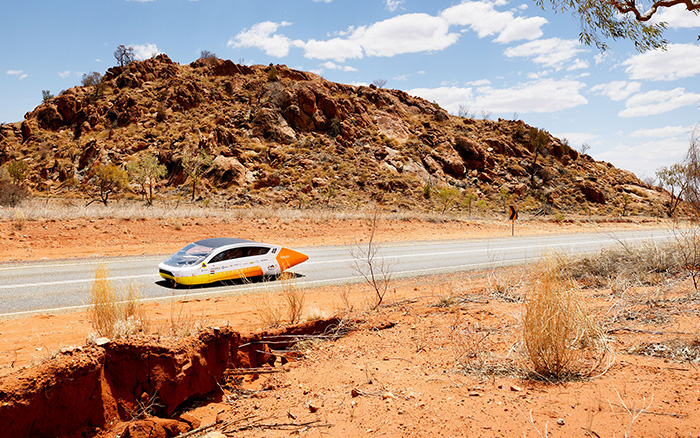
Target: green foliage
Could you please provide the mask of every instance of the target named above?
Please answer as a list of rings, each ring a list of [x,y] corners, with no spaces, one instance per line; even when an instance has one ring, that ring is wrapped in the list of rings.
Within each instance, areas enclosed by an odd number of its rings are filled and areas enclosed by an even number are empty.
[[[42,90],[42,102],[45,103],[49,102],[51,100],[55,97],[49,90]]]
[[[192,201],[194,201],[196,197],[196,188],[202,176],[213,167],[214,157],[208,154],[202,149],[196,154],[191,153],[183,155],[182,160],[182,165],[184,172],[190,177],[191,185]]]
[[[110,196],[118,194],[128,186],[128,175],[125,170],[113,164],[107,165],[99,165],[94,168],[90,174],[89,178],[83,183],[83,190],[92,198],[88,205],[98,200],[106,206],[108,204]]]
[[[278,80],[278,73],[276,67],[270,63],[267,74],[269,83],[270,82],[274,82]]]
[[[472,193],[470,192],[465,195],[465,196],[462,202],[463,202],[463,206],[466,208],[469,215],[471,214],[471,209],[472,203],[476,200],[476,196]]]
[[[430,199],[432,194],[432,185],[429,179],[425,184],[423,188],[423,197],[426,199]]]
[[[146,155],[141,157],[136,161],[127,164],[127,171],[131,180],[139,185],[142,193],[145,198],[148,205],[153,205],[153,193],[157,182],[165,176],[167,170],[165,166],[159,163],[156,157],[152,155]]]
[[[19,185],[26,179],[29,173],[29,166],[25,161],[21,160],[13,160],[8,164],[7,169],[8,174],[12,180],[14,184]]]
[[[114,53],[114,56],[117,61],[119,66],[123,67],[129,64],[134,61],[135,57],[134,50],[131,46],[127,47],[123,45],[118,45]]]
[[[442,213],[445,213],[449,209],[453,207],[457,202],[460,195],[459,189],[455,187],[443,187],[438,191],[436,195],[439,202],[442,206]]]
[[[502,186],[499,190],[499,196],[501,197],[504,213],[506,210],[506,204],[510,198],[510,193],[508,189]]]
[[[620,19],[620,14],[625,12],[628,5],[634,6],[635,2],[631,0],[610,1],[584,0],[535,0],[539,7],[544,8],[545,3],[549,3],[555,12],[569,12],[581,22],[581,31],[578,38],[583,44],[594,46],[603,51],[609,47],[604,40],[610,39],[614,40],[625,39],[632,41],[638,51],[643,52],[651,49],[664,48],[667,42],[663,37],[663,32],[667,25],[663,22],[650,24],[639,17],[625,16]],[[632,10],[627,11],[634,14]]]

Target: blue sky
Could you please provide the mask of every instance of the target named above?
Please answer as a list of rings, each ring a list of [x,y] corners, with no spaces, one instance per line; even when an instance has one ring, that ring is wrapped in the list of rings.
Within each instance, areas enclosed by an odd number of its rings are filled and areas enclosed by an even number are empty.
[[[700,17],[676,6],[659,15],[667,24],[668,50],[638,54],[630,41],[612,42],[605,53],[578,43],[579,23],[569,15],[540,9],[532,0],[459,1],[423,0],[260,0],[255,2],[226,0],[110,0],[16,1],[2,0],[3,22],[0,33],[0,122],[16,122],[40,103],[42,89],[56,93],[79,84],[83,74],[93,71],[103,73],[117,62],[112,53],[119,44],[133,47],[139,60],[162,52],[183,65],[196,60],[204,49],[222,58],[249,64],[285,64],[290,67],[318,73],[328,80],[351,84],[369,84],[378,79],[386,80],[386,87],[400,89],[436,102],[456,115],[461,107],[479,118],[517,118],[566,139],[577,149],[587,143],[590,155],[642,176],[653,176],[656,168],[679,161],[688,147],[691,130],[700,120]]]

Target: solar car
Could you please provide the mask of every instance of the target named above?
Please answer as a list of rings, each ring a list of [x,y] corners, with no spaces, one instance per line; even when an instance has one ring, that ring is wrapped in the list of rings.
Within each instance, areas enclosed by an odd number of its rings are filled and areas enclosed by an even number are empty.
[[[299,252],[280,246],[236,238],[221,237],[200,240],[186,246],[158,265],[160,276],[165,279],[177,285],[198,285],[236,279],[266,276],[277,276],[287,269],[307,260],[308,256]]]

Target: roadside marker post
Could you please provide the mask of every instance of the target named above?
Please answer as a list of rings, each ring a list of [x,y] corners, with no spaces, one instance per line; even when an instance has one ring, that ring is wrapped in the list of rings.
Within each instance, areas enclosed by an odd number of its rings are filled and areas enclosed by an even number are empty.
[[[511,221],[512,227],[512,231],[511,235],[514,236],[514,224],[518,217],[518,210],[517,205],[510,205],[509,208],[509,220]]]

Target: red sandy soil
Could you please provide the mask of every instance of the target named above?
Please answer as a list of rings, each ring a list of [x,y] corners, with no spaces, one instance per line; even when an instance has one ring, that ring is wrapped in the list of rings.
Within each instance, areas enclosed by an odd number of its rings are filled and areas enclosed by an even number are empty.
[[[387,305],[368,311],[373,295],[365,284],[306,290],[304,318],[347,314],[353,330],[336,341],[308,342],[299,346],[298,359],[282,366],[278,360],[272,373],[245,376],[236,386],[229,382],[221,393],[192,406],[189,413],[211,427],[193,436],[288,436],[293,433],[305,436],[487,436],[687,437],[700,435],[696,413],[700,403],[698,359],[680,359],[681,352],[698,350],[698,301],[685,298],[692,285],[682,281],[672,288],[630,289],[617,296],[609,290],[586,291],[586,305],[609,333],[614,362],[601,376],[554,384],[524,378],[527,363],[522,354],[519,322],[523,304],[506,298],[521,296],[532,268],[517,268],[505,271],[457,274],[446,277],[424,277],[393,282],[385,301]],[[30,221],[19,230],[14,223],[0,223],[0,260],[36,260],[44,258],[171,253],[189,241],[226,234],[294,246],[350,243],[366,237],[368,227],[363,221],[321,221],[313,223],[270,218],[258,220],[239,219],[234,223],[209,219],[185,220],[176,227],[163,221],[81,220],[50,222]],[[53,313],[0,321],[0,389],[26,368],[55,356],[64,347],[83,345],[93,331],[85,312],[65,314]],[[264,297],[246,295],[143,305],[153,333],[169,337],[175,328],[179,334],[202,327],[228,326],[242,333],[254,333],[267,327],[262,313],[284,301],[278,293]],[[510,236],[510,223],[487,221],[431,223],[416,221],[381,222],[377,237],[381,241]],[[517,234],[551,233],[660,226],[659,222],[593,223],[584,222],[564,223],[525,221],[516,223]],[[680,348],[665,348],[677,357],[656,358],[638,352],[663,352],[657,342],[672,341]],[[505,295],[495,289],[496,283],[517,285]],[[117,436],[118,427],[101,436]]]

